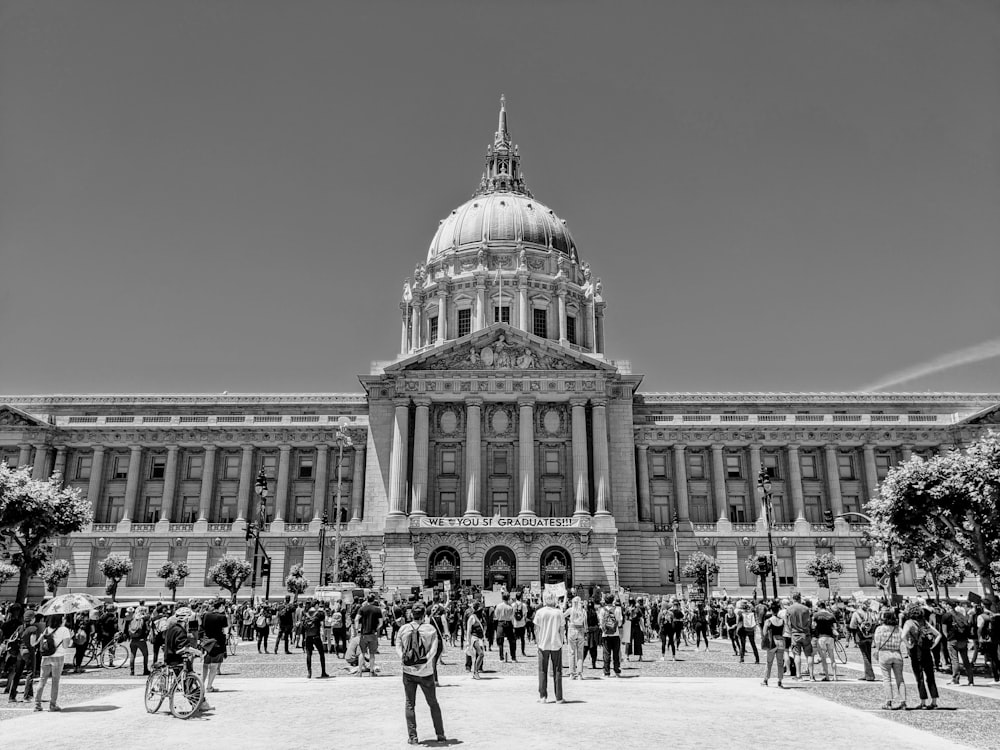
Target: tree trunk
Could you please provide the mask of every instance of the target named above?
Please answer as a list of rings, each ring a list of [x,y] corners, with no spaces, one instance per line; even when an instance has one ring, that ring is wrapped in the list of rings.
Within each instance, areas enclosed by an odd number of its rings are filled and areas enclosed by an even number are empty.
[[[27,591],[31,573],[27,565],[22,565],[20,568],[18,586],[15,599],[16,603],[24,605],[27,595]]]
[[[938,582],[936,573],[931,572],[930,574],[936,600],[940,602],[940,596]]]
[[[175,602],[176,600],[176,587],[172,587],[171,590],[171,602]]]
[[[949,587],[946,583],[944,586],[945,592],[945,598],[950,600],[950,596]]]

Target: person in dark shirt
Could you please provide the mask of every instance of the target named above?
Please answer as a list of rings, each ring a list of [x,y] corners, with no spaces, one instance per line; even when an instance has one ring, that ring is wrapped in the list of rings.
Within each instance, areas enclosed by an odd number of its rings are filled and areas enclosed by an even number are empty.
[[[285,603],[280,609],[278,613],[278,623],[279,629],[275,641],[275,654],[278,654],[279,644],[284,640],[284,652],[290,655],[289,642],[293,632],[295,606],[290,603],[290,597],[286,595],[285,599]]]
[[[225,601],[217,600],[214,605],[213,610],[204,615],[202,624],[204,638],[215,643],[211,647],[207,648],[203,663],[203,680],[206,692],[218,692],[214,685],[214,681],[225,658],[227,645],[227,636],[229,624],[228,617],[225,612]]]
[[[823,681],[828,681],[830,677],[828,661],[833,666],[833,680],[837,681],[837,670],[834,644],[835,640],[836,616],[828,610],[826,603],[821,601],[818,605],[818,609],[813,616],[813,632],[817,639],[817,647],[824,673]]]
[[[361,651],[368,659],[371,666],[371,676],[376,676],[374,659],[378,646],[378,632],[383,615],[382,610],[377,604],[377,594],[372,592],[368,594],[366,603],[362,606],[357,615],[356,622],[360,636],[360,645]],[[362,676],[360,669],[357,676]]]
[[[322,640],[322,629],[325,618],[325,613],[314,605],[308,610],[302,621],[307,670],[307,677],[312,678],[312,655],[314,649],[318,651],[321,669],[320,679],[332,677],[326,672],[325,653]]]

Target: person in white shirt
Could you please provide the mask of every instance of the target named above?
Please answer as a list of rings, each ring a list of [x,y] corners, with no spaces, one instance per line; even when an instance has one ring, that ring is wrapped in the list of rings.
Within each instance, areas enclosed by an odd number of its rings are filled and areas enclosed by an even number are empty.
[[[47,626],[37,638],[33,638],[33,644],[41,655],[40,680],[38,688],[35,694],[35,711],[42,711],[42,697],[46,684],[50,678],[52,682],[49,703],[49,711],[61,711],[57,701],[60,680],[65,659],[70,652],[72,644],[72,632],[63,625],[63,615],[59,614],[50,618]],[[52,652],[46,653],[50,647]]]
[[[562,612],[556,607],[556,594],[547,591],[543,598],[543,606],[535,614],[534,621],[539,658],[538,669],[539,703],[547,703],[547,675],[550,663],[553,674],[553,680],[556,703],[564,703],[562,691],[562,650],[564,643],[564,620]]]
[[[417,688],[421,689],[430,709],[437,741],[446,742],[441,711],[436,695],[433,660],[438,648],[438,636],[436,628],[425,620],[426,611],[423,603],[418,602],[414,604],[411,610],[412,620],[401,627],[396,636],[396,649],[401,659],[402,676],[405,696],[405,715],[409,744],[414,745],[419,744],[416,727],[415,700]]]

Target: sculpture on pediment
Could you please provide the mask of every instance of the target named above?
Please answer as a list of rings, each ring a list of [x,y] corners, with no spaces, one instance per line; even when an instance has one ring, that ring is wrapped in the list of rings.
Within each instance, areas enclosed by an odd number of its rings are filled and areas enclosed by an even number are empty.
[[[526,269],[526,250],[522,247],[518,253],[518,269]]]
[[[11,411],[3,410],[5,411],[0,411],[0,425],[7,426],[34,426],[34,424],[29,420]]]
[[[422,263],[418,263],[415,268],[414,275],[415,285],[419,287],[424,285],[426,280],[426,266]]]
[[[487,369],[544,370],[560,370],[585,369],[579,363],[541,352],[520,344],[508,342],[502,333],[495,342],[478,349],[473,346],[466,350],[461,350],[427,364],[427,369],[434,370]]]

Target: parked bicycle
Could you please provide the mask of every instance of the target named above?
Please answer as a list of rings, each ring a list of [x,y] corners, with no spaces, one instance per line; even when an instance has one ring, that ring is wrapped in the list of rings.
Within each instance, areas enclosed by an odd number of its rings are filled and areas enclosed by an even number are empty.
[[[150,713],[157,713],[164,700],[169,700],[169,711],[176,718],[187,719],[196,713],[204,701],[205,691],[201,677],[192,670],[192,659],[204,653],[191,647],[184,650],[185,657],[183,667],[175,667],[158,662],[153,665],[153,669],[147,680],[144,693],[145,709]]]
[[[130,650],[122,635],[120,634],[102,647],[95,638],[90,638],[84,656],[83,665],[88,666],[96,661],[100,667],[108,669],[119,669],[127,663],[130,657]]]

